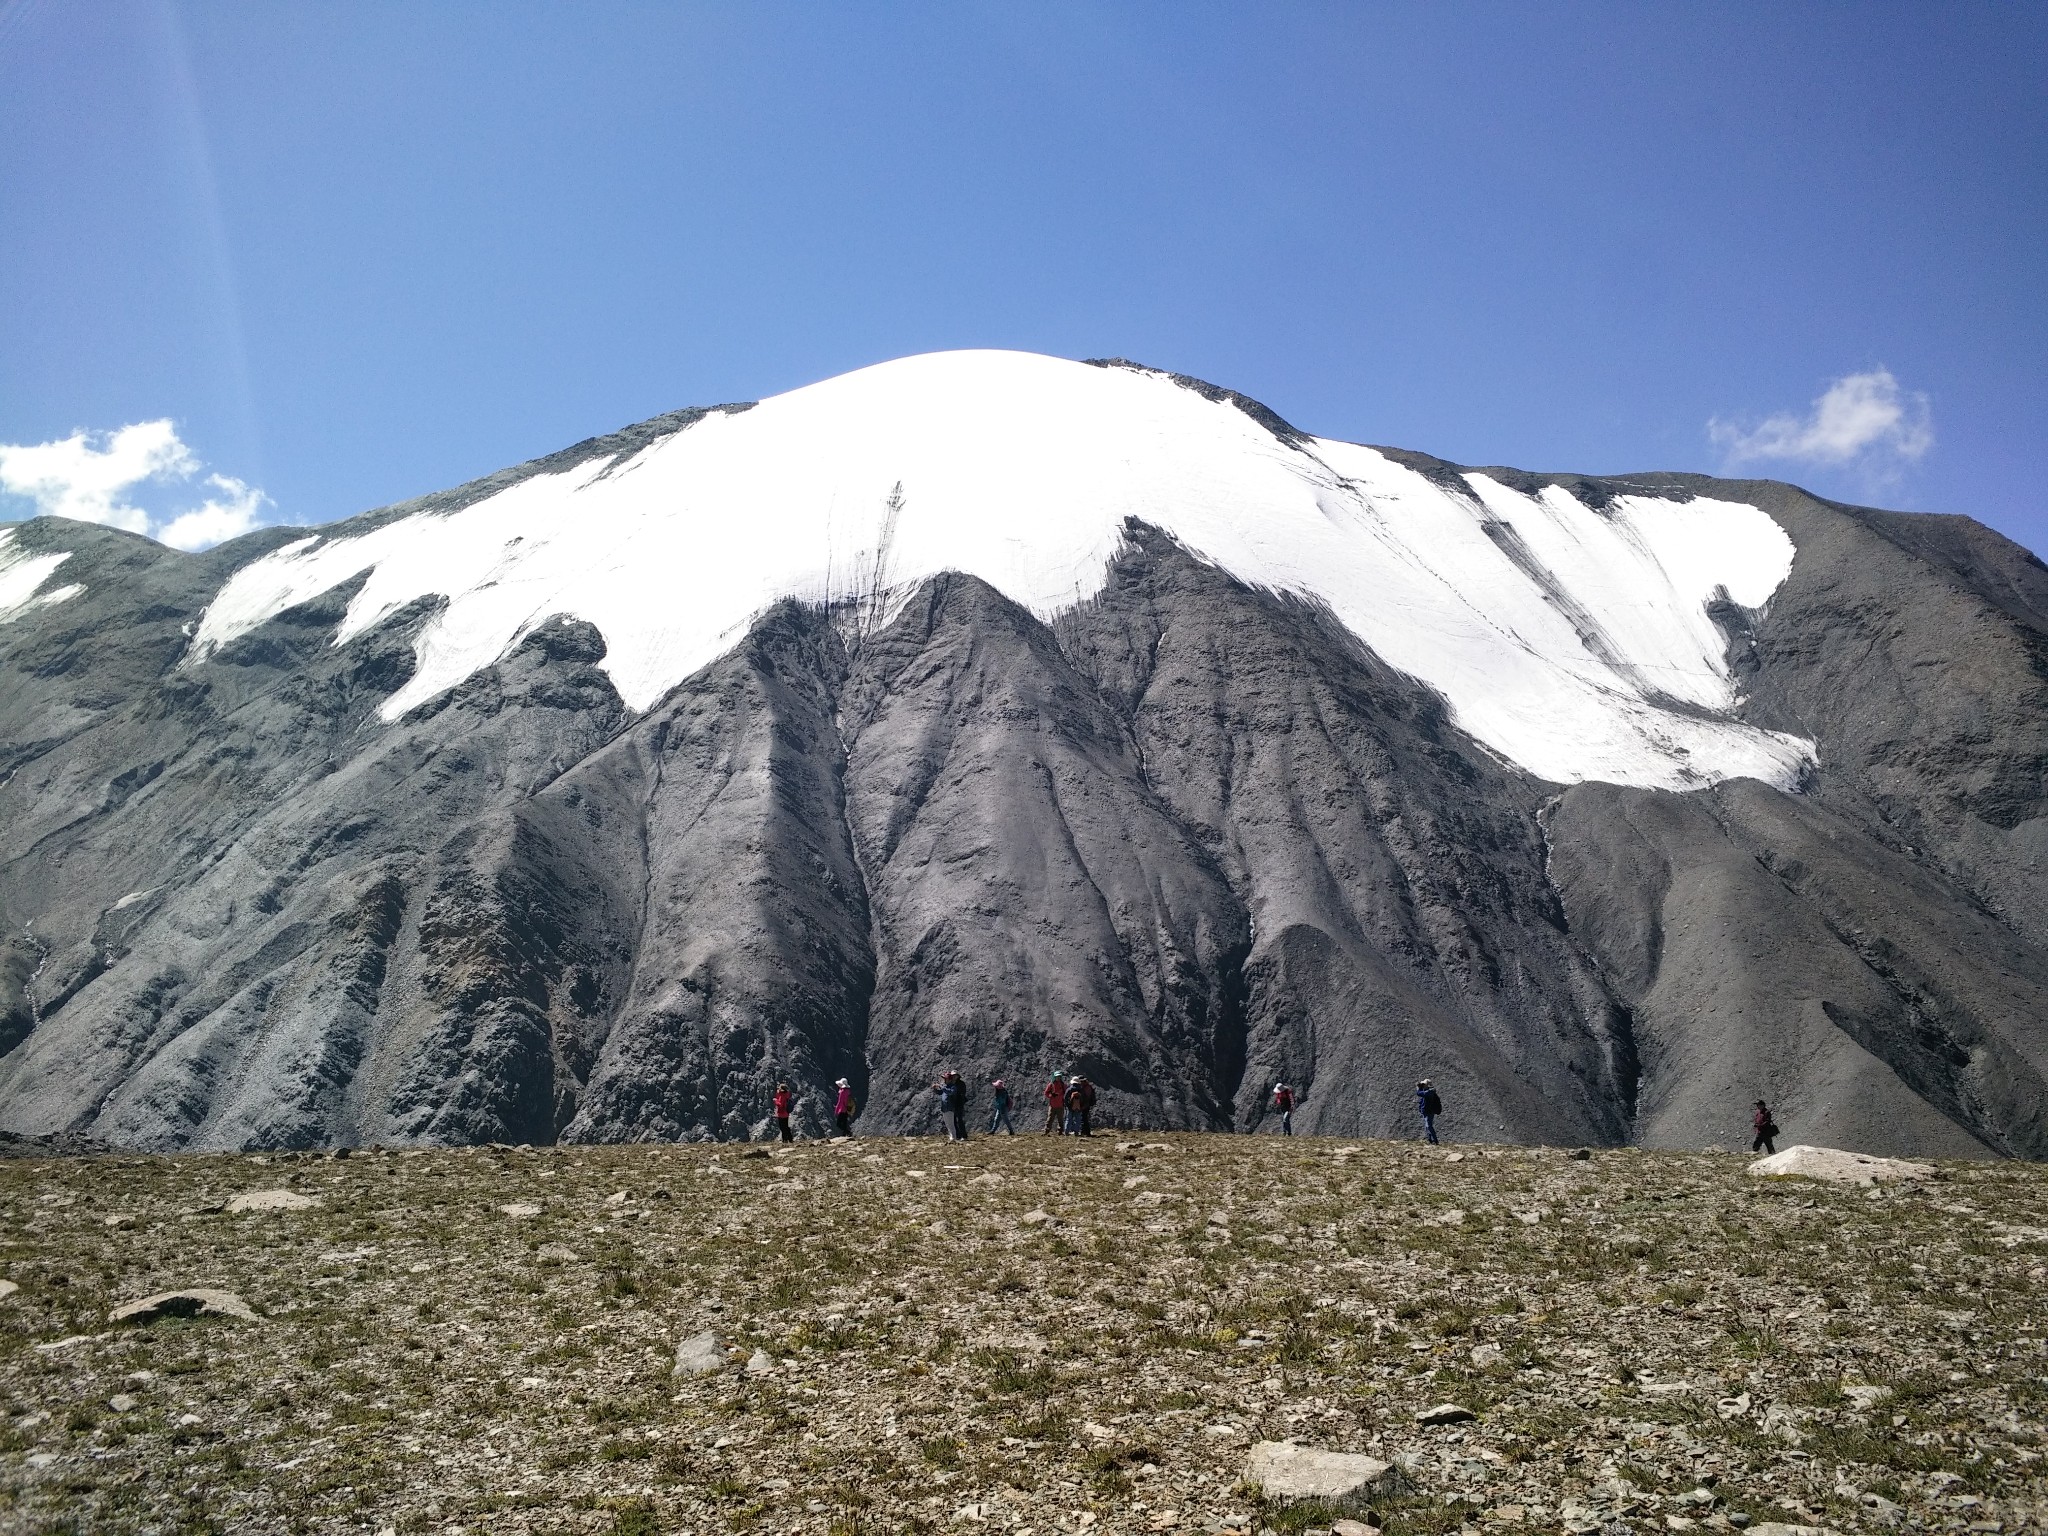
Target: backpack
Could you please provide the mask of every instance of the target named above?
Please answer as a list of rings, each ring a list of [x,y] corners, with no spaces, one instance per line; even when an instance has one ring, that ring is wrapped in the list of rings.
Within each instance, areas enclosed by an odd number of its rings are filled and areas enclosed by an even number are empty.
[[[1436,1091],[1432,1088],[1424,1094],[1422,1101],[1422,1113],[1431,1116],[1436,1116],[1442,1114],[1442,1103]]]

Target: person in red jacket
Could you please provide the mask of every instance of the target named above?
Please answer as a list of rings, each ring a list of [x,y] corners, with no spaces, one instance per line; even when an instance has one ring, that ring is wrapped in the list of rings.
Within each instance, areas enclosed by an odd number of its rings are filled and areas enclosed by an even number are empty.
[[[1296,1101],[1294,1091],[1284,1083],[1277,1083],[1273,1091],[1273,1106],[1281,1115],[1282,1134],[1292,1137],[1292,1112]]]
[[[1761,1151],[1770,1155],[1775,1155],[1775,1140],[1779,1130],[1765,1101],[1760,1099],[1755,1102],[1752,1120],[1754,1135],[1751,1152]]]
[[[1047,1116],[1043,1134],[1053,1134],[1060,1130],[1066,1106],[1067,1087],[1063,1074],[1055,1073],[1045,1087],[1043,1094],[1047,1107]]]
[[[773,1113],[782,1143],[788,1143],[793,1141],[790,1117],[793,1104],[793,1096],[787,1082],[779,1082],[773,1096]]]
[[[853,1136],[852,1124],[858,1108],[848,1080],[843,1078],[836,1080],[835,1115],[836,1136],[849,1137]]]

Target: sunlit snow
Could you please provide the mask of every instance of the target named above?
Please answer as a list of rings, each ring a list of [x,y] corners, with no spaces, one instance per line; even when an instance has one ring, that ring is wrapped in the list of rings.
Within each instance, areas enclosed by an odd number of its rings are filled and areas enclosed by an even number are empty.
[[[48,606],[73,598],[84,590],[82,585],[72,584],[44,593],[38,591],[52,574],[70,557],[68,551],[32,555],[18,547],[13,527],[0,527],[0,623],[5,623],[30,608]]]
[[[1761,509],[1725,501],[1622,497],[1596,512],[1557,488],[1531,498],[1477,473],[1448,489],[1368,448],[1322,440],[1292,446],[1243,411],[1149,372],[986,350],[932,354],[875,366],[698,422],[615,464],[603,459],[528,480],[452,514],[417,514],[355,537],[301,539],[241,569],[208,608],[193,643],[193,661],[296,603],[368,572],[335,638],[338,645],[425,594],[448,599],[419,635],[417,673],[383,710],[394,718],[492,662],[550,616],[576,615],[604,633],[607,669],[627,705],[642,710],[740,639],[751,619],[781,597],[858,599],[948,570],[971,572],[1044,616],[1096,594],[1129,518],[1151,523],[1248,584],[1316,599],[1382,658],[1437,689],[1463,729],[1539,777],[1685,788],[1739,775],[1791,786],[1813,756],[1809,742],[1710,715],[1738,702],[1710,601],[1761,607],[1791,569],[1792,541]]]

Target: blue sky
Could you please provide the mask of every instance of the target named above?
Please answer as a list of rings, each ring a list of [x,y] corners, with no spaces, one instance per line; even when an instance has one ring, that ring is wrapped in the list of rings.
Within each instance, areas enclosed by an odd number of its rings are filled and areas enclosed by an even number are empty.
[[[57,505],[195,543],[253,519],[315,523],[450,484],[679,405],[758,397],[908,352],[977,345],[1135,358],[1243,389],[1312,432],[1539,470],[1740,469],[1887,506],[1968,513],[2048,551],[2048,7],[2038,5],[1010,4],[175,4],[168,0],[0,0],[0,487],[0,517]]]

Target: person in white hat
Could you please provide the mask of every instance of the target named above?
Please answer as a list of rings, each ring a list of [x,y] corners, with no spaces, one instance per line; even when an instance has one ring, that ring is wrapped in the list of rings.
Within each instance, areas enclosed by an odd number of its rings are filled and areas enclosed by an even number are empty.
[[[849,1081],[842,1077],[836,1081],[835,1113],[836,1135],[849,1138],[853,1135],[852,1122],[858,1110]]]
[[[1431,1081],[1426,1078],[1419,1081],[1416,1088],[1417,1108],[1423,1122],[1425,1137],[1428,1143],[1434,1145],[1439,1143],[1435,1120],[1444,1112],[1442,1102]]]

